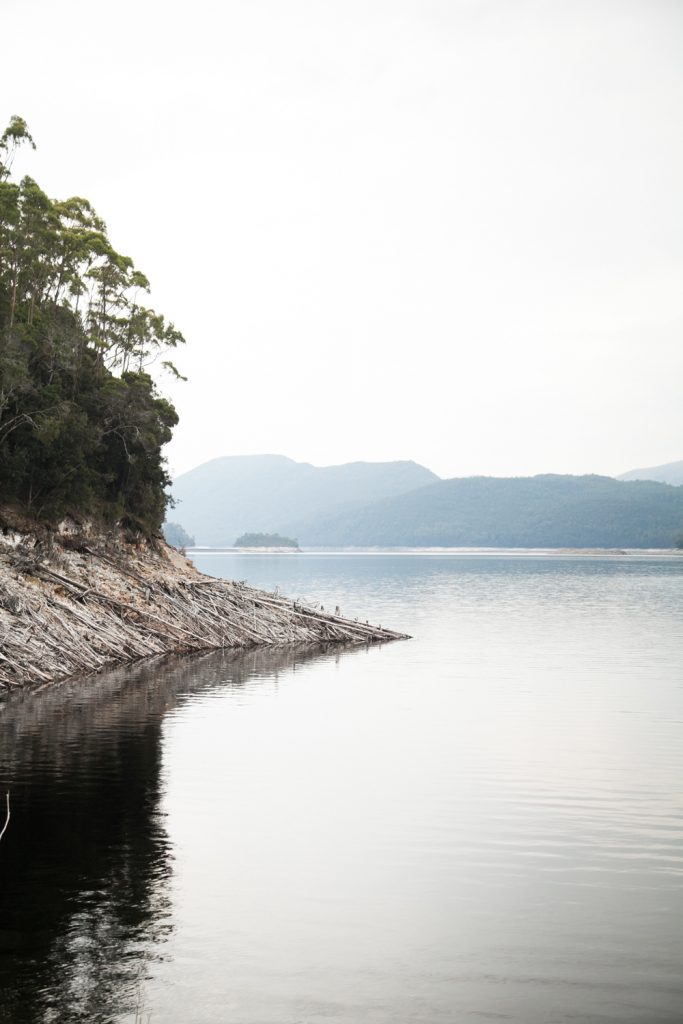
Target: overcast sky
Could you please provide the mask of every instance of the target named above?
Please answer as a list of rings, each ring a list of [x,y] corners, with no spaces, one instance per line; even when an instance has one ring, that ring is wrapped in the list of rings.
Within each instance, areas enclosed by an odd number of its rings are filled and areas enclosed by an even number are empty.
[[[153,280],[152,302],[185,333],[188,345],[177,361],[189,383],[161,382],[182,415],[168,457],[175,473],[218,455],[275,452],[320,465],[356,460],[416,459],[441,475],[616,472],[683,457],[683,2],[679,0],[232,0],[187,3],[120,0],[114,5],[70,0],[3,0],[0,116],[24,115],[40,148],[16,163],[54,196],[86,195],[109,224],[111,238]]]

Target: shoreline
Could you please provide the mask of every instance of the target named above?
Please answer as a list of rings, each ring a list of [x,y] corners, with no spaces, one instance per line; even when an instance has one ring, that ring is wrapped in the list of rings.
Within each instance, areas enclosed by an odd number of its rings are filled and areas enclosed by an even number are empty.
[[[671,548],[602,548],[598,547],[584,548],[567,547],[555,548],[533,547],[446,547],[435,546],[415,547],[404,546],[312,547],[302,547],[297,550],[278,548],[243,548],[201,545],[195,545],[184,548],[188,556],[210,554],[245,555],[333,555],[337,556],[368,555],[387,556],[396,555],[409,556],[436,555],[510,557],[540,556],[549,557],[575,556],[580,557],[683,557],[683,549]]]
[[[121,532],[104,535],[64,523],[59,530],[43,535],[7,531],[0,535],[0,693],[33,686],[40,686],[159,656],[212,650],[323,643],[368,644],[407,638],[406,634],[337,615],[247,585],[202,574],[185,556],[162,541],[135,543],[124,539]]]

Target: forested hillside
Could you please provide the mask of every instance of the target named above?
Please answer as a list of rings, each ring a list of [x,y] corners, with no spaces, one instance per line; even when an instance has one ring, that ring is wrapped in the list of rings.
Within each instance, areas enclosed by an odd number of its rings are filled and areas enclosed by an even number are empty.
[[[150,284],[129,258],[113,249],[104,223],[86,198],[51,199],[30,176],[14,181],[11,169],[19,146],[35,147],[25,121],[15,116],[0,138],[0,503],[17,506],[32,519],[49,521],[69,512],[132,525],[148,533],[159,528],[165,514],[167,476],[161,451],[178,419],[173,407],[158,394],[148,370],[152,360],[177,373],[164,355],[184,340],[174,326],[144,303]]]
[[[621,482],[608,477],[545,475],[526,478],[473,477],[441,481],[397,498],[383,500],[350,513],[322,519],[299,537],[302,544],[327,546],[332,545],[548,547],[673,547],[683,532],[683,488],[652,482]]]

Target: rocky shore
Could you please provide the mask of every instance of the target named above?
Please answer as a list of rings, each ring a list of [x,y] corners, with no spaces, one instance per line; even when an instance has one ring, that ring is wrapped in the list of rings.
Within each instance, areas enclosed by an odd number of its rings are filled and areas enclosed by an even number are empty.
[[[55,682],[77,674],[96,672],[114,665],[167,654],[226,648],[329,642],[363,644],[404,638],[403,634],[333,614],[236,582],[215,579],[202,574],[179,552],[161,541],[133,541],[120,531],[104,534],[82,524],[62,523],[55,531],[29,532],[0,512],[0,691]]]

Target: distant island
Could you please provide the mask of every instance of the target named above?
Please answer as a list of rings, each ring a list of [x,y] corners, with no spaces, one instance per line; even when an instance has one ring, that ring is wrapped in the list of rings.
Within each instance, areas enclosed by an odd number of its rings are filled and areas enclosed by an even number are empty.
[[[299,550],[299,545],[298,540],[275,533],[245,533],[236,539],[234,546],[240,548],[287,548]]]

